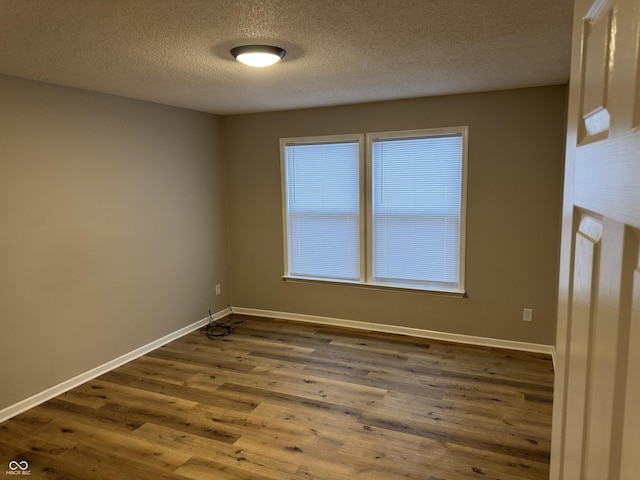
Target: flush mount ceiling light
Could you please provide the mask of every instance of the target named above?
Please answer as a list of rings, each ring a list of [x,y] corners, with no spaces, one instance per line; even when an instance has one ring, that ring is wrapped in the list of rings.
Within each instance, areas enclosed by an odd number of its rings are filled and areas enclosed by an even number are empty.
[[[275,46],[259,45],[247,45],[235,47],[231,50],[231,54],[240,62],[253,67],[265,67],[274,64],[283,58],[286,53],[284,49]]]

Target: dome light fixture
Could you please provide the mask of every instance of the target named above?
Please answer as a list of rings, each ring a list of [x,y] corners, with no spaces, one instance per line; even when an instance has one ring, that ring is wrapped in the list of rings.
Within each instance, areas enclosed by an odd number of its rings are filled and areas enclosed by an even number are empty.
[[[265,67],[273,64],[281,60],[286,54],[285,50],[279,47],[264,45],[247,45],[235,47],[230,51],[234,58],[240,62],[253,67]]]

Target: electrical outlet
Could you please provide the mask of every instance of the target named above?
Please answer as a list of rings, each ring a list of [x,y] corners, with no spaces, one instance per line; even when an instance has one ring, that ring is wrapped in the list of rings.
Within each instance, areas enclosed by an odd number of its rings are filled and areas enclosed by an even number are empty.
[[[216,294],[216,295],[220,295],[221,293],[221,286],[220,284],[216,284],[215,288]]]
[[[525,321],[530,322],[532,321],[533,313],[533,309],[528,308],[524,308],[523,312],[523,316],[522,320]]]

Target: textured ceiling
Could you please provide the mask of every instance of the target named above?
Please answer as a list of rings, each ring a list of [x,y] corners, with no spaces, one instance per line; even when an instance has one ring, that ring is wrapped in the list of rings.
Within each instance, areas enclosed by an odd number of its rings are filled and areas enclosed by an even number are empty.
[[[569,79],[572,0],[144,0],[0,0],[0,73],[220,114],[267,111],[566,83]],[[228,52],[232,47],[252,43],[274,44],[288,51],[282,63],[265,69],[253,69],[236,62]]]

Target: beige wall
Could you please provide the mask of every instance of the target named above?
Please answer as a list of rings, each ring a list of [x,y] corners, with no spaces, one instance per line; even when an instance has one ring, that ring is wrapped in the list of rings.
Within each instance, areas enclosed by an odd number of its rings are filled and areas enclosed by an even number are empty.
[[[219,119],[212,115],[9,77],[0,76],[0,409],[104,363],[205,317],[209,308],[214,312],[226,307],[228,290],[224,218],[225,214]],[[215,297],[214,284],[223,284],[223,295]]]
[[[226,173],[227,177],[231,297],[233,306],[315,315],[552,345],[554,336],[566,86],[548,87],[327,108],[229,116],[222,119]],[[307,283],[283,282],[283,253],[279,150],[279,138],[288,137],[401,130],[448,126],[469,125],[468,209],[466,270],[468,298],[455,298],[425,294]],[[522,322],[523,307],[534,308],[533,323]]]

